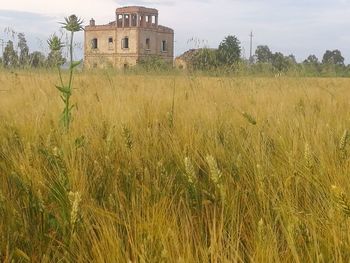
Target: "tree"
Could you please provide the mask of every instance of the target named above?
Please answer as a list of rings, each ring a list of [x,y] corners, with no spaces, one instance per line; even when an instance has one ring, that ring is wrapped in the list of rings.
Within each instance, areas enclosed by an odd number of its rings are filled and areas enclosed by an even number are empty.
[[[344,66],[344,62],[345,60],[340,51],[338,50],[332,50],[334,51],[327,50],[324,55],[322,61],[323,64],[333,65]]]
[[[282,71],[286,71],[291,65],[292,64],[291,59],[290,57],[285,57],[282,53],[278,52],[276,52],[272,57],[272,64],[275,69],[281,72]]]
[[[241,55],[241,44],[237,37],[235,36],[228,36],[220,43],[218,51],[218,57],[221,64],[226,65],[232,65],[240,61]]]
[[[289,55],[286,57],[285,57],[287,61],[291,64],[295,64],[293,65],[297,64],[296,58],[295,55],[291,54]]]
[[[44,67],[45,63],[46,58],[44,54],[38,51],[34,51],[36,52],[31,53],[29,57],[30,57],[30,66],[34,68]]]
[[[193,69],[198,70],[209,70],[217,68],[218,64],[218,59],[217,50],[206,48],[202,48],[204,49],[199,49],[194,55],[192,59],[192,65]]]
[[[18,55],[16,51],[14,50],[14,46],[12,41],[8,41],[8,42],[5,48],[3,55],[3,61],[4,67],[8,68],[11,67],[16,67],[18,64]]]
[[[264,45],[259,45],[261,46],[258,46],[255,52],[255,55],[258,63],[271,63],[273,55],[268,46]]]
[[[305,72],[306,73],[315,75],[320,73],[322,69],[321,65],[318,59],[315,55],[309,55],[303,62],[303,64]]]
[[[20,49],[19,60],[19,65],[22,67],[24,67],[29,64],[29,48],[27,44],[27,42],[23,33],[19,33],[18,36],[18,48]]]
[[[309,55],[307,59],[305,59],[303,63],[309,65],[318,65],[319,63],[319,62],[318,58],[314,55]]]

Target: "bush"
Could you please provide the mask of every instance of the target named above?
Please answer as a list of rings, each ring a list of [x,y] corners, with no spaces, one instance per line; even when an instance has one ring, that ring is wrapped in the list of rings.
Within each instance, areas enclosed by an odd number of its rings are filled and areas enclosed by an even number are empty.
[[[150,55],[145,57],[138,62],[138,66],[142,69],[148,72],[151,71],[167,71],[171,69],[172,67],[171,63],[168,62],[163,59],[159,56],[155,55]]]

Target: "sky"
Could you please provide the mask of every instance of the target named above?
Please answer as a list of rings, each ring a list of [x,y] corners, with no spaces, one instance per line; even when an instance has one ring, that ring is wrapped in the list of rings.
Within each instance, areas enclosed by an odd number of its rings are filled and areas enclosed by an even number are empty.
[[[92,18],[96,19],[96,24],[104,24],[114,20],[116,7],[132,5],[140,5],[159,9],[159,23],[175,29],[175,55],[179,55],[190,48],[205,47],[216,48],[226,35],[236,35],[241,41],[245,57],[249,57],[249,35],[252,30],[254,35],[253,41],[254,49],[258,45],[268,45],[273,52],[281,52],[286,55],[294,54],[298,61],[303,61],[309,54],[314,54],[321,59],[326,50],[340,49],[348,64],[350,61],[350,0],[152,0],[61,0],[57,1],[45,0],[0,0],[0,38],[6,41],[12,37],[6,28],[10,28],[16,32],[24,32],[31,50],[47,51],[46,39],[54,32],[59,32],[60,27],[59,22],[63,21],[63,17],[67,16],[73,13],[83,18],[86,23]],[[77,42],[83,43],[83,33],[78,33]],[[82,51],[78,46],[77,58],[82,56]],[[0,39],[0,53],[2,42]]]

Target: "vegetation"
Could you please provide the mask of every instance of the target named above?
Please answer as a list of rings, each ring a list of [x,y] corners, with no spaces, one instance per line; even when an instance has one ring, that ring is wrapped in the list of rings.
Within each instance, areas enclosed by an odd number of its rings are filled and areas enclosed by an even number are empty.
[[[25,36],[23,33],[19,33],[18,36],[18,46],[20,51],[18,59],[18,65],[23,67],[27,66],[30,62],[29,48],[26,41]]]
[[[10,39],[4,43],[6,43],[2,57],[0,60],[0,67],[12,70],[14,69],[45,68],[49,67],[54,68],[58,65],[56,64],[63,65],[66,60],[62,54],[62,50],[52,51],[52,49],[46,58],[45,52],[37,51],[30,52],[24,33],[16,33],[15,31],[11,31],[11,35]]]
[[[62,40],[53,34],[48,41],[50,52],[47,59],[40,51],[30,53],[24,34],[18,34],[17,52],[13,41],[8,41],[2,60],[4,69],[0,69],[0,176],[0,262],[298,262],[350,262],[350,210],[349,183],[350,161],[349,124],[349,80],[337,78],[289,78],[281,76],[346,75],[349,70],[339,50],[326,51],[321,63],[314,54],[299,64],[293,56],[271,51],[268,46],[258,46],[254,63],[242,60],[240,42],[236,36],[227,36],[216,49],[202,48],[190,55],[193,72],[202,74],[176,74],[161,58],[150,56],[141,61],[137,70],[117,74],[114,70],[73,72],[80,63],[73,60],[74,34],[82,29],[80,19],[73,15],[65,19],[62,27],[70,33],[68,70],[63,70]],[[30,71],[30,67],[39,68],[44,66],[56,67],[58,71],[60,97],[52,86],[58,79],[52,70]],[[277,78],[236,77],[274,74]],[[61,100],[65,103],[63,113],[59,111]],[[75,121],[72,122],[72,108],[75,107]],[[162,71],[168,74],[152,76]],[[221,77],[207,77],[211,73]]]
[[[220,44],[218,50],[218,57],[221,65],[227,66],[231,66],[237,63],[241,58],[241,49],[240,42],[237,37],[233,36],[227,36]]]
[[[50,67],[55,67],[60,68],[60,66],[64,64],[65,60],[62,55],[62,49],[64,46],[64,45],[61,40],[58,36],[54,34],[51,37],[48,41],[48,46],[49,44],[50,51],[47,58],[47,65]]]
[[[191,61],[191,69],[198,70],[206,71],[209,72],[209,71],[217,69],[219,65],[219,61],[218,54],[217,50],[213,49],[203,48],[194,53],[193,57]]]
[[[171,70],[172,66],[171,63],[163,61],[165,60],[160,57],[161,56],[155,55],[149,55],[147,56],[138,62],[138,67],[141,71],[152,72],[167,71]]]
[[[70,100],[72,95],[73,87],[72,89],[73,82],[73,78],[74,68],[81,64],[82,61],[74,62],[73,58],[74,46],[74,33],[78,32],[82,30],[82,22],[76,15],[72,15],[66,18],[63,24],[63,28],[70,32],[69,55],[70,53],[69,75],[69,79],[67,84],[64,83],[60,67],[60,61],[56,60],[56,63],[59,75],[60,81],[60,85],[56,85],[56,88],[60,91],[61,95],[60,96],[64,104],[64,109],[62,113],[61,120],[66,131],[68,133],[72,117],[72,110],[75,105],[71,105]],[[58,37],[54,35],[51,39],[47,40],[52,54],[56,54],[60,52],[63,45]],[[56,59],[59,59],[59,57],[55,56]]]
[[[226,75],[273,76],[277,75],[296,76],[319,77],[350,77],[350,65],[345,65],[345,60],[340,50],[326,50],[321,61],[314,55],[310,55],[301,63],[297,62],[293,54],[285,55],[280,52],[272,52],[268,46],[264,45],[256,46],[255,55],[250,59],[242,58],[242,48],[239,39],[233,35],[229,35],[222,40],[217,48],[209,48],[205,46],[205,42],[197,40],[193,40],[197,48],[185,53],[189,53],[186,57],[187,70],[205,75]],[[30,52],[26,39],[24,34],[7,29],[11,40],[6,41],[3,57],[0,60],[0,67],[12,70],[14,69],[45,68],[54,68],[61,67],[70,59],[63,56],[62,48],[58,50],[50,50],[46,57],[45,52],[36,51]],[[128,68],[128,71],[134,73],[166,73],[177,74],[176,70],[173,69],[169,63],[165,62],[158,56],[150,55],[139,61],[138,67]],[[106,69],[111,68],[106,61],[101,58],[101,63],[105,63]],[[64,43],[66,47],[70,47],[70,43]],[[54,35],[52,37],[60,38]]]
[[[10,67],[14,68],[17,67],[18,63],[18,55],[16,51],[14,50],[14,46],[12,41],[8,41],[3,54],[3,63],[4,67],[8,68]]]
[[[227,36],[220,44],[217,49],[211,49],[206,47],[190,50],[186,56],[182,57],[187,63],[187,67],[190,71],[194,71],[218,75],[226,74],[233,75],[250,75],[269,76],[274,75],[303,76],[326,76],[330,77],[341,76],[350,76],[350,67],[345,65],[344,58],[339,50],[327,50],[324,55],[321,64],[315,55],[311,55],[301,63],[297,62],[293,53],[287,56],[280,52],[273,53],[268,46],[264,45],[257,46],[254,56],[250,59],[246,59],[242,58],[241,50],[242,50],[240,42],[236,36]]]
[[[50,72],[2,71],[0,75],[1,88],[0,105],[1,122],[0,127],[0,261],[5,262],[345,262],[349,261],[349,167],[349,79],[251,78],[231,78],[183,77],[109,74],[108,71],[80,73],[75,76],[75,90],[74,103],[78,105],[68,134],[63,132],[58,121],[60,100],[52,86],[57,77]],[[65,72],[63,77],[67,78],[70,72]]]
[[[210,71],[218,69],[222,72],[224,68],[235,69],[241,60],[241,49],[240,42],[236,36],[227,36],[219,45],[218,49],[201,48],[196,50],[193,50],[193,54],[189,56],[187,63],[189,64],[188,66],[191,70]]]

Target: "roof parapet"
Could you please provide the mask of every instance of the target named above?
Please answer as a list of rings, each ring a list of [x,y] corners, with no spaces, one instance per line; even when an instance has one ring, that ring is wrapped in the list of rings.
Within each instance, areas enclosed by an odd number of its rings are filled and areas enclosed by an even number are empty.
[[[122,14],[139,13],[143,13],[155,15],[158,15],[158,10],[153,8],[148,8],[141,6],[127,6],[125,7],[117,8],[116,11],[117,14]]]

